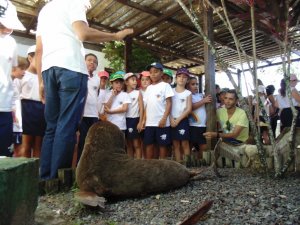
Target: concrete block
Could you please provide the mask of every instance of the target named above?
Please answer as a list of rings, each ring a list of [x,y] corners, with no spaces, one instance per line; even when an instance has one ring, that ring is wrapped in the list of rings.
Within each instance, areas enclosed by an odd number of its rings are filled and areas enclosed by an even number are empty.
[[[0,160],[0,225],[30,225],[34,224],[34,213],[36,209],[38,202],[39,161],[38,159],[18,158],[4,158]]]

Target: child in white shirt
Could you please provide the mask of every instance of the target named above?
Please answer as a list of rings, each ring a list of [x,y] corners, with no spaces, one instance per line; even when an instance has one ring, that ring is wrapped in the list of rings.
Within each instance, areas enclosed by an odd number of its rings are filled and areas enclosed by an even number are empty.
[[[172,98],[172,108],[170,116],[171,130],[172,140],[175,156],[176,161],[180,162],[184,159],[187,166],[190,164],[190,158],[189,135],[189,125],[188,116],[192,109],[192,99],[191,92],[185,88],[186,85],[190,76],[189,72],[186,68],[182,68],[177,71],[176,76],[176,88],[173,88],[174,95]],[[181,149],[184,151],[182,155]]]
[[[124,79],[123,74],[124,76],[124,72],[120,71],[117,72],[111,75],[110,80],[112,87],[111,93],[107,95],[106,96],[104,107],[104,111],[107,115],[107,120],[111,122],[119,127],[121,131],[125,132],[127,128],[126,125],[126,113],[128,108],[128,104],[131,103],[130,97],[127,93],[123,91]]]
[[[196,151],[192,152],[195,153],[195,157],[198,159],[202,159],[202,154],[205,149],[206,151],[206,140],[204,136],[203,135],[206,131],[206,120],[207,116],[206,113],[205,104],[210,103],[212,102],[212,98],[210,94],[205,97],[202,93],[199,93],[198,87],[198,83],[197,78],[193,77],[191,77],[187,85],[187,89],[191,91],[192,93],[192,111],[189,116],[190,134],[190,146],[196,150]]]
[[[128,109],[126,115],[126,122],[127,128],[126,132],[127,146],[127,154],[132,158],[134,158],[134,156],[138,159],[142,159],[142,154],[140,138],[140,133],[142,129],[142,122],[143,110],[144,110],[142,94],[141,95],[140,91],[136,90],[137,84],[137,77],[138,76],[133,73],[127,73],[124,77],[125,80],[126,90],[132,102],[128,105]]]
[[[150,76],[152,83],[150,86],[148,86],[144,96],[145,111],[143,120],[143,124],[145,124],[144,143],[146,146],[146,153],[145,158],[150,159],[154,158],[154,145],[155,143],[159,145],[159,157],[162,159],[166,158],[167,154],[167,146],[171,143],[170,134],[170,125],[169,116],[171,109],[172,105],[171,98],[174,94],[170,85],[162,81],[163,70],[163,66],[159,63],[153,63],[146,68],[150,71]]]

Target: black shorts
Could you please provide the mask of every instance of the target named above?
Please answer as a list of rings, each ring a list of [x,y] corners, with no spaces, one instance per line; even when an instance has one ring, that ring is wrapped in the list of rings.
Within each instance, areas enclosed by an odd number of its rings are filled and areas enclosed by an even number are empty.
[[[158,128],[160,127],[150,127],[150,126],[145,128],[144,137],[144,144],[147,145],[153,144],[157,143],[160,146],[166,146],[170,144],[171,144],[171,134],[170,127]]]
[[[206,127],[200,127],[190,126],[190,142],[193,144],[206,144],[206,139],[203,135],[206,131]]]
[[[22,118],[22,122],[23,134],[27,135],[36,136],[44,136],[46,125],[44,114],[44,106],[43,102],[30,100],[23,99],[21,100]]]
[[[174,140],[180,140],[178,141],[185,140],[190,140],[190,131],[189,122],[187,118],[186,118],[182,120],[181,120],[179,124],[175,127],[173,128],[172,126],[171,131],[171,139]]]
[[[137,124],[138,126],[139,120],[140,118],[138,117],[136,118],[126,118],[126,124],[127,128],[126,133],[126,137],[128,140],[132,140],[135,139],[140,138],[140,134],[137,129]]]

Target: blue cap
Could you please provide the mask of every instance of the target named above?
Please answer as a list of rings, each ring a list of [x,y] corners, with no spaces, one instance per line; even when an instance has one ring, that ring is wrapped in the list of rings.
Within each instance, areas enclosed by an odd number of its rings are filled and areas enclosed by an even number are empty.
[[[153,67],[157,69],[159,69],[163,71],[163,65],[161,63],[155,62],[151,64],[146,67],[146,68],[148,71]]]

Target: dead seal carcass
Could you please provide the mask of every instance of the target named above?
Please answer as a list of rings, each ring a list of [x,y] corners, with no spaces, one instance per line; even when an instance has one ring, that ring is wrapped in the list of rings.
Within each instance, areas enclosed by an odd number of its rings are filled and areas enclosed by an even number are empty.
[[[130,159],[125,152],[125,142],[124,135],[117,126],[109,122],[102,121],[93,125],[90,129],[87,136],[83,152],[76,171],[76,179],[81,192],[81,196],[89,197],[93,198],[95,193],[100,196],[109,197],[109,196],[134,197],[157,192],[161,192],[180,187],[184,185],[189,181],[190,175],[189,171],[182,165],[176,162],[168,160],[150,160]]]

